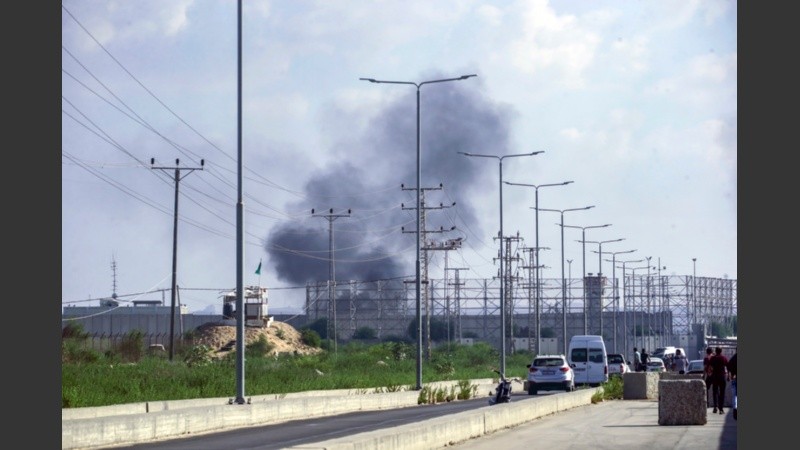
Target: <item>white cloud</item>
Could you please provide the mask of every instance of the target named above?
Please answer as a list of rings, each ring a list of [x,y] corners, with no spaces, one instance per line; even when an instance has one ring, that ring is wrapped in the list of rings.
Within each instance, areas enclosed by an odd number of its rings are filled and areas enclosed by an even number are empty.
[[[573,128],[568,128],[560,130],[559,133],[561,136],[569,140],[575,141],[580,139],[582,137],[582,133],[576,128],[572,127]]]
[[[483,4],[479,6],[476,10],[477,14],[488,24],[494,27],[500,25],[502,22],[503,13],[502,10],[492,5]]]
[[[737,81],[737,57],[735,53],[725,56],[721,56],[715,53],[707,53],[693,58],[686,63],[686,70],[673,77],[659,79],[645,90],[650,95],[663,96],[697,108],[712,107],[718,105],[732,105],[735,109],[735,88]]]
[[[513,64],[525,72],[538,75],[545,71],[550,70],[559,83],[570,88],[580,88],[585,84],[584,72],[591,65],[597,48],[601,41],[600,37],[588,29],[582,27],[577,17],[569,14],[559,15],[543,0],[533,0],[527,3],[528,10],[523,12],[523,37],[511,43],[510,52]]]

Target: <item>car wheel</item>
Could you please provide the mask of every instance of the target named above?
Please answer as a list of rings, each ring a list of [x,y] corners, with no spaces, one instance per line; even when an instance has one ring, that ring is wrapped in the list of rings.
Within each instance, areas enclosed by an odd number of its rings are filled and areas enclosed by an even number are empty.
[[[531,395],[536,395],[537,393],[537,388],[534,386],[529,386],[528,390],[528,394]]]

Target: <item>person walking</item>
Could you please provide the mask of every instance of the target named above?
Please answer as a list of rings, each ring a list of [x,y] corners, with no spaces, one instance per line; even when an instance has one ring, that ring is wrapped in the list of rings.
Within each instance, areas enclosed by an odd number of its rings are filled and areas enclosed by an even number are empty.
[[[676,349],[675,355],[673,359],[672,369],[680,374],[685,374],[688,367],[688,361],[685,355],[683,355],[681,349]]]
[[[634,371],[641,371],[641,355],[636,346],[633,348],[634,354]]]
[[[715,347],[715,353],[710,359],[709,365],[711,366],[712,374],[712,395],[714,402],[714,413],[724,414],[724,407],[726,380],[728,376],[727,367],[729,361],[722,353],[722,347]]]
[[[737,368],[737,360],[738,348],[730,359],[727,366],[728,371],[731,382],[732,392],[733,419],[737,420],[738,410],[738,394],[737,387],[738,383]]]
[[[709,402],[708,400],[709,392],[711,391],[712,383],[711,373],[710,360],[713,355],[713,350],[711,347],[707,347],[705,351],[706,354],[703,360],[704,372],[705,381],[707,393],[707,406],[710,406],[709,403],[713,404],[713,401]]]

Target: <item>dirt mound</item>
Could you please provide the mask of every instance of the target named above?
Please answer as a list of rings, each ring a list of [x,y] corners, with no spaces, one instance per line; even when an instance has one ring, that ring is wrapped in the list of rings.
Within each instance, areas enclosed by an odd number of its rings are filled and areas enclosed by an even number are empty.
[[[297,354],[315,354],[321,352],[321,349],[304,344],[301,339],[301,334],[291,325],[281,322],[273,321],[267,326],[245,326],[245,346],[254,343],[263,335],[273,347],[273,353],[277,355],[282,353]],[[222,357],[235,350],[236,342],[236,326],[213,323],[207,323],[197,328],[195,342],[199,344],[205,344],[212,348],[214,356]]]

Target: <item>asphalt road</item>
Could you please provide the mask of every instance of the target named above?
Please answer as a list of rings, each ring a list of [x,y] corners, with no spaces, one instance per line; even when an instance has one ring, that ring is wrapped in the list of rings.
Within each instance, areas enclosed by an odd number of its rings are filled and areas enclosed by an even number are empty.
[[[737,450],[737,429],[738,421],[733,419],[732,410],[728,409],[724,415],[714,414],[708,409],[706,425],[658,425],[658,400],[615,400],[576,408],[541,418],[519,426],[447,447],[456,450],[500,449],[505,450],[528,450],[535,448],[566,450],[609,450],[632,449],[663,450],[673,449],[690,450]]]
[[[437,404],[416,406],[391,410],[360,412],[288,422],[264,426],[259,426],[149,443],[143,443],[130,446],[114,446],[115,449],[162,450],[263,450],[278,449],[331,439],[383,428],[388,428],[409,423],[420,422],[431,418],[478,408],[489,407],[488,395],[473,399]],[[512,399],[528,398],[526,393],[512,393]]]

